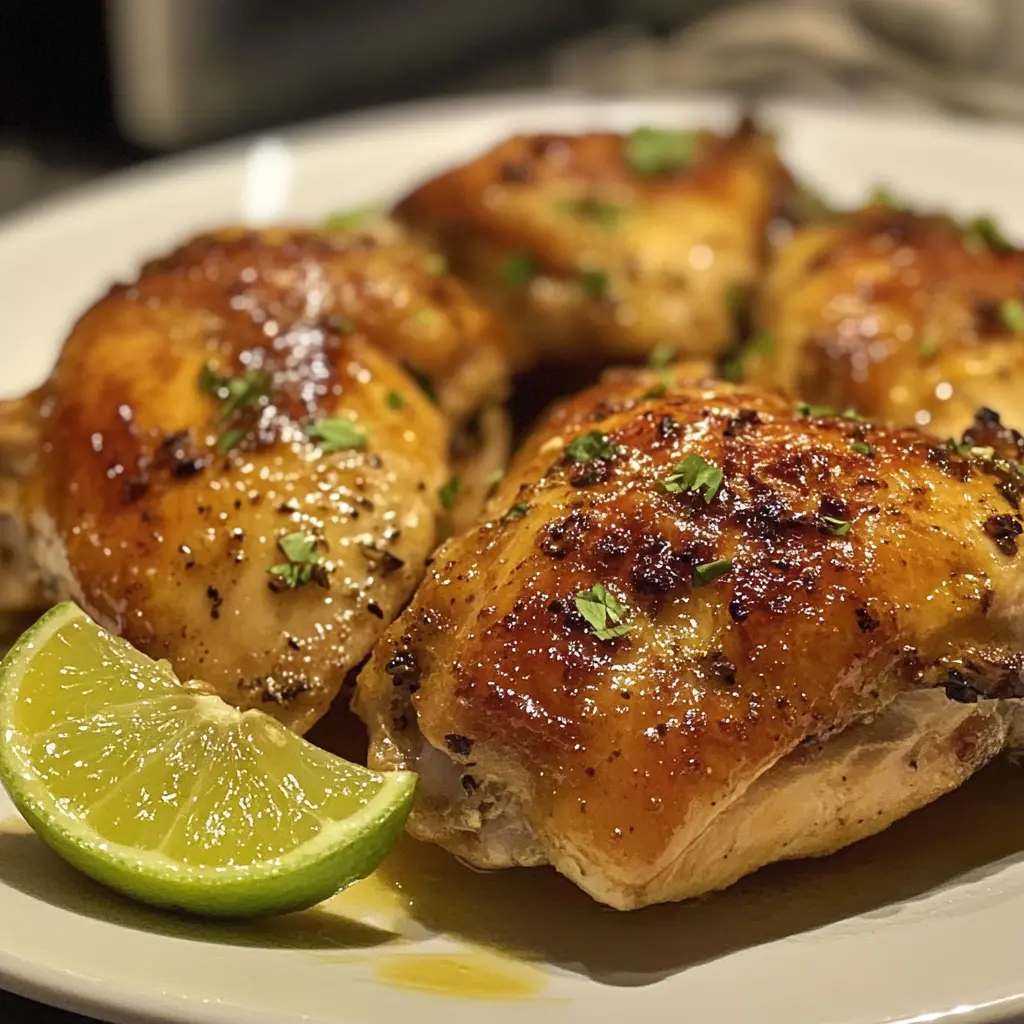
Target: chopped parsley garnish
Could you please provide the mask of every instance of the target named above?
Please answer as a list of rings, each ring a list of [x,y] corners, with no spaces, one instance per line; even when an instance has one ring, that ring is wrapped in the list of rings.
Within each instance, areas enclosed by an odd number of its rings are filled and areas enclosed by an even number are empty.
[[[939,339],[933,335],[927,335],[921,342],[918,349],[920,359],[925,360],[930,360],[937,354],[939,347]]]
[[[696,143],[696,134],[690,131],[664,130],[640,126],[627,137],[625,151],[628,164],[638,174],[651,176],[670,173],[690,167],[695,159]]]
[[[382,211],[377,207],[367,206],[346,211],[341,211],[330,214],[323,222],[324,229],[330,231],[339,231],[355,229],[380,216]]]
[[[244,439],[246,435],[246,431],[241,428],[230,428],[221,434],[216,443],[215,447],[218,452],[225,453],[229,452],[239,445]]]
[[[601,640],[612,640],[629,632],[635,627],[621,622],[627,610],[607,589],[602,583],[598,582],[589,590],[578,592],[575,597],[575,605],[578,612],[592,628],[596,637]]]
[[[591,221],[607,228],[611,228],[617,225],[623,212],[623,207],[590,194],[585,194],[577,197],[558,200],[556,204],[558,209],[579,219]]]
[[[739,383],[743,381],[743,365],[740,357],[733,355],[723,360],[720,367],[720,373],[723,379],[729,382],[735,383]]]
[[[659,483],[659,488],[668,493],[678,493],[693,492],[702,494],[706,503],[711,503],[723,481],[723,471],[720,467],[708,462],[699,455],[690,454],[673,468],[667,477]]]
[[[503,523],[522,518],[526,515],[530,507],[528,503],[515,503],[501,516],[501,522]]]
[[[837,536],[846,536],[850,531],[852,524],[848,521],[833,517],[824,515],[819,517],[821,522],[825,524],[830,534]]]
[[[657,384],[640,395],[640,400],[643,401],[663,398],[667,392],[667,385],[664,380],[660,380]]]
[[[505,470],[500,468],[492,471],[488,479],[489,484],[493,487],[502,481],[505,475]]]
[[[873,449],[869,444],[861,442],[854,442],[851,446],[852,450],[860,454],[867,456],[873,455]]]
[[[538,274],[538,265],[533,255],[527,252],[510,254],[502,264],[501,275],[503,283],[511,289],[519,290],[527,288]]]
[[[950,450],[962,457],[969,458],[975,458],[983,460],[993,460],[995,453],[994,448],[987,446],[974,446],[968,443],[957,442],[954,438],[947,438],[944,445]]]
[[[733,567],[732,561],[727,559],[721,559],[695,566],[693,574],[695,584],[701,586],[709,584],[730,572]]]
[[[862,421],[866,419],[851,407],[840,412],[832,407],[823,405],[812,405],[805,402],[798,402],[795,407],[798,415],[813,418],[827,418],[834,417],[851,421]]]
[[[389,408],[396,411],[404,408],[405,404],[405,400],[402,394],[396,390],[392,390],[387,393],[386,402]]]
[[[572,460],[579,463],[586,463],[598,458],[610,458],[620,451],[610,443],[606,435],[598,431],[592,431],[577,437],[565,447],[565,455]]]
[[[651,368],[660,369],[664,369],[674,364],[677,358],[677,349],[674,344],[666,342],[658,345],[650,352],[647,362]]]
[[[316,440],[323,453],[330,453],[342,450],[362,447],[366,443],[367,437],[365,429],[357,422],[347,419],[332,418],[318,420],[306,428],[307,435]]]
[[[601,269],[585,269],[579,273],[579,282],[584,291],[589,295],[596,298],[602,297],[607,289],[608,281],[608,276],[607,272]]]
[[[439,488],[438,494],[442,505],[445,510],[450,511],[454,506],[457,500],[461,486],[461,478],[457,475],[451,477],[446,483]]]
[[[299,531],[282,536],[278,541],[278,545],[288,562],[271,566],[267,571],[272,578],[271,585],[295,589],[306,584],[315,578],[322,585],[326,585],[326,574],[320,558],[315,552],[318,540],[314,535]]]
[[[202,391],[220,398],[222,403],[218,413],[218,418],[223,420],[238,410],[256,405],[263,398],[269,395],[272,379],[268,371],[260,369],[247,370],[242,373],[232,377],[220,375],[207,364],[200,373],[199,384]]]
[[[891,190],[883,186],[876,186],[871,191],[869,195],[869,204],[877,206],[891,207],[895,206],[895,200]]]
[[[963,238],[965,246],[973,253],[980,253],[986,251],[998,253],[1007,251],[1012,248],[1011,244],[990,216],[979,216],[970,221],[964,229]]]
[[[1017,299],[1012,299],[1002,302],[1001,309],[1002,317],[1006,325],[1015,333],[1024,333],[1024,303]]]
[[[769,331],[760,331],[753,336],[748,342],[747,349],[749,353],[768,355],[774,351],[775,343],[775,339],[773,333]]]

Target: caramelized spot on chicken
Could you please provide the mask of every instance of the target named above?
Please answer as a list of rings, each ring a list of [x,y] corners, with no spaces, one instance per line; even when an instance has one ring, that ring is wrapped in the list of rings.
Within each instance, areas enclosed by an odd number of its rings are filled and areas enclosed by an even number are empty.
[[[918,424],[942,436],[961,434],[980,405],[998,408],[1011,422],[1024,419],[1024,406],[1017,383],[1024,367],[1024,253],[939,217],[928,217],[876,205],[834,221],[802,230],[782,253],[765,280],[755,312],[755,327],[770,341],[744,360],[748,380],[779,386],[802,398],[843,408],[851,405],[866,414],[900,424]]]
[[[962,781],[1005,743],[1014,697],[1024,696],[1020,556],[1009,543],[1020,531],[1020,514],[1008,506],[990,456],[946,448],[924,433],[797,409],[788,399],[744,386],[671,377],[662,395],[647,398],[658,373],[620,374],[552,410],[520,452],[478,526],[442,546],[411,604],[378,644],[359,680],[356,705],[371,732],[371,765],[415,767],[423,775],[410,830],[481,866],[551,863],[597,898],[622,909],[706,892],[778,857],[825,853],[879,829]],[[580,484],[578,439],[599,434],[605,470]],[[416,665],[415,688],[403,685],[391,668],[399,658]],[[459,782],[472,761],[473,788]]]
[[[264,709],[300,731],[324,713],[345,678],[409,597],[444,526],[460,513],[441,510],[438,490],[453,472],[452,452],[479,411],[504,398],[505,373],[496,323],[455,280],[431,268],[428,252],[406,241],[356,234],[281,229],[257,233],[233,229],[197,239],[171,255],[147,265],[136,282],[112,288],[74,327],[50,380],[20,410],[36,436],[35,455],[19,472],[5,511],[20,524],[35,561],[92,615],[152,656],[169,659],[181,677],[202,679],[233,705]],[[489,437],[489,464],[480,464],[469,445],[460,471],[481,495],[504,453]]]
[[[511,324],[512,360],[519,369],[537,361],[585,359],[594,367],[613,360],[641,360],[658,345],[670,340],[683,356],[713,358],[732,343],[736,317],[757,280],[765,257],[767,226],[792,187],[770,139],[745,121],[732,136],[695,132],[675,158],[651,160],[650,139],[660,133],[643,129],[631,136],[609,133],[515,136],[487,153],[424,184],[398,205],[396,215],[448,254],[452,267]],[[684,133],[663,133],[671,141]]]

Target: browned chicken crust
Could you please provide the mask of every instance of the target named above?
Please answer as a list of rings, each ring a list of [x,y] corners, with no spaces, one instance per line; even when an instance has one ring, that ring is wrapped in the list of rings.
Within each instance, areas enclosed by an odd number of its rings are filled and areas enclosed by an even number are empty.
[[[766,253],[766,228],[793,185],[770,138],[745,121],[732,136],[695,133],[692,161],[679,169],[641,173],[630,162],[629,136],[611,133],[513,136],[481,157],[427,182],[398,204],[395,214],[448,254],[453,268],[511,325],[512,360],[519,369],[536,360],[588,360],[592,364],[642,359],[659,344],[671,343],[688,357],[714,357],[733,341],[735,312],[758,279]]]
[[[782,252],[764,282],[754,320],[762,333],[745,363],[748,379],[781,387],[809,401],[847,407],[900,424],[918,424],[944,437],[962,432],[979,406],[997,407],[1010,422],[1024,421],[1024,404],[1019,383],[1024,372],[1024,254],[974,228],[965,229],[946,218],[924,216],[876,205],[825,224],[803,229]]]
[[[301,731],[323,714],[344,680],[412,593],[447,514],[438,493],[451,475],[450,448],[474,417],[505,395],[505,372],[497,326],[490,315],[418,245],[357,235],[283,229],[256,233],[233,229],[200,238],[147,266],[135,283],[115,287],[76,323],[49,381],[18,409],[17,425],[34,431],[34,454],[7,483],[7,511],[29,537],[29,549],[51,582],[50,597],[71,595],[93,616],[153,657],[168,658],[182,677],[203,679],[233,705],[260,707]],[[366,442],[317,432],[323,420],[364,433]],[[289,534],[312,541],[313,551],[280,546]],[[486,480],[497,466],[476,466]]]
[[[371,765],[414,767],[423,774],[410,829],[480,866],[551,863],[598,899],[622,908],[696,895],[781,857],[825,853],[875,831],[961,782],[1005,743],[1011,709],[1022,694],[1020,473],[1003,456],[1019,457],[1019,438],[986,412],[963,449],[950,449],[925,434],[845,418],[800,416],[788,400],[746,386],[677,380],[642,371],[620,375],[558,406],[520,452],[480,526],[442,546],[409,607],[378,644],[358,683],[357,709],[371,728]],[[723,473],[717,491],[665,487],[678,463],[695,455]],[[582,612],[599,584],[621,607],[602,636]],[[580,462],[581,438],[596,431],[597,456]]]

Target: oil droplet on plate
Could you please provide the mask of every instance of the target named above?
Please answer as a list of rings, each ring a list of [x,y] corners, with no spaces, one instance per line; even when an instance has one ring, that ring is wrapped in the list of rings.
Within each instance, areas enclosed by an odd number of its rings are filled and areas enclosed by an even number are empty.
[[[390,955],[376,959],[374,965],[376,976],[384,983],[420,992],[459,998],[498,1001],[526,999],[539,995],[546,985],[546,976],[540,969],[511,960],[476,951],[461,953],[415,953]]]

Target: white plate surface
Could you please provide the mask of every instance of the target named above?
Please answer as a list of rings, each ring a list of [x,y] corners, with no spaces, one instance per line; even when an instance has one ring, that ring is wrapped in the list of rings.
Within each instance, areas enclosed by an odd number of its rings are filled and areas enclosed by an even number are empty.
[[[76,876],[27,833],[0,792],[0,986],[109,1020],[227,1024],[357,1024],[404,1020],[440,1024],[467,1013],[497,1024],[620,1024],[624,1019],[756,1024],[879,1024],[883,1022],[996,1021],[1024,1012],[1024,874],[1024,776],[1000,767],[880,837],[822,862],[774,867],[722,895],[690,904],[624,915],[601,911],[544,871],[482,878],[446,864],[442,856],[405,851],[391,873],[403,881],[403,906],[373,881],[324,908],[261,926],[206,926],[132,907]],[[516,130],[628,128],[639,123],[727,125],[735,111],[724,101],[621,101],[529,96],[427,104],[351,118],[147,166],[18,215],[0,229],[0,391],[13,395],[43,379],[73,318],[113,280],[196,230],[228,222],[318,219],[327,212],[398,195],[416,181]],[[960,215],[992,211],[1011,235],[1024,238],[1024,136],[1019,129],[780,106],[765,111],[797,173],[838,201],[854,203],[879,183],[921,205],[945,206]],[[488,940],[529,953],[532,966],[473,951]]]

